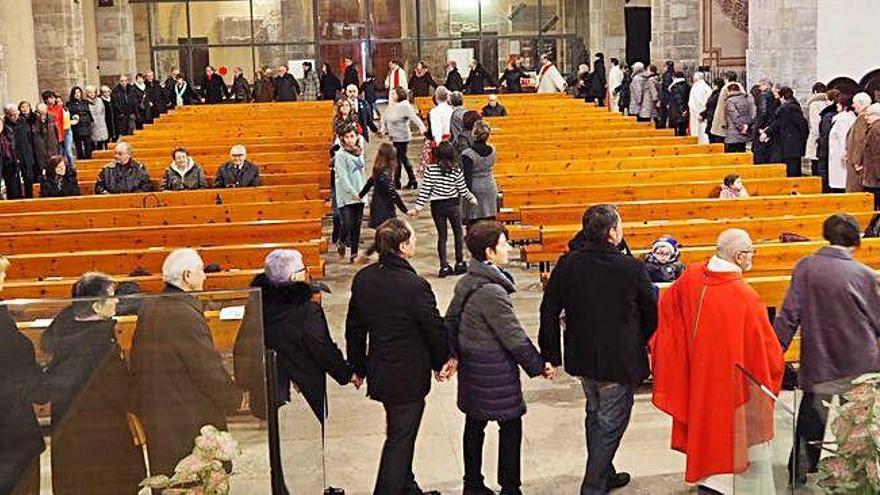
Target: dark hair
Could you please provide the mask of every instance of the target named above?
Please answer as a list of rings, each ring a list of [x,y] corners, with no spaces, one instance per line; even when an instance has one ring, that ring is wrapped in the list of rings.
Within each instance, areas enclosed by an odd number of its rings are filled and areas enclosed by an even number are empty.
[[[378,178],[381,172],[387,171],[391,174],[392,178],[396,172],[397,164],[397,152],[395,148],[392,144],[386,142],[381,144],[378,150],[376,158],[374,162],[372,173],[374,180]]]
[[[396,87],[392,90],[397,98],[398,102],[407,101],[408,97],[407,91],[400,86],[399,86],[397,87]]]
[[[611,58],[610,61],[612,65],[619,65],[619,63],[620,63],[618,58]]]
[[[723,184],[729,187],[733,185],[740,177],[738,174],[732,173],[727,175],[726,175],[723,180]]]
[[[718,77],[713,80],[713,84],[716,88],[721,89],[723,88],[726,83],[726,82],[723,78],[719,77]]]
[[[847,94],[840,94],[837,98],[837,103],[843,105],[846,111],[853,110],[853,95]]]
[[[752,96],[756,101],[762,92],[759,85],[755,85],[751,88],[750,92]]]
[[[449,101],[450,105],[455,107],[463,105],[464,99],[462,93],[458,91],[450,92],[450,97]]]
[[[668,60],[665,62],[665,66],[668,68],[674,68],[675,65],[673,60]]]
[[[734,82],[738,80],[738,76],[736,72],[730,71],[728,71],[725,75],[728,82]]]
[[[860,234],[861,230],[857,219],[850,215],[843,213],[837,213],[827,218],[823,224],[823,236],[832,246],[851,247],[859,247],[861,239]]]
[[[474,124],[478,121],[482,120],[482,117],[480,113],[476,111],[470,110],[465,113],[462,118],[463,122],[463,126],[465,130],[470,131],[474,129]]]
[[[72,304],[72,308],[76,317],[86,317],[94,314],[93,306],[97,299],[109,297],[111,289],[115,288],[115,282],[107,275],[100,273],[86,273],[77,280],[72,288],[72,297],[78,299],[92,299],[88,301],[77,301]]]
[[[730,82],[728,86],[728,91],[742,91],[742,88],[739,83],[734,82]]]
[[[617,226],[621,219],[617,209],[614,205],[608,204],[599,204],[591,207],[586,210],[582,219],[582,226],[584,235],[589,241],[603,243],[607,242],[609,231]]]
[[[842,95],[841,91],[834,89],[830,89],[826,91],[826,96],[829,102],[833,104],[838,103]]]
[[[44,103],[47,103],[48,98],[53,97],[55,96],[53,92],[49,90],[48,90],[41,92],[41,97]]]
[[[71,89],[69,96],[69,101],[74,99],[75,96],[74,96],[77,90],[80,92],[80,98],[84,97],[84,92],[80,86],[73,86]]]
[[[396,218],[391,218],[380,225],[376,231],[375,236],[375,249],[380,255],[385,254],[400,254],[400,244],[407,242],[411,238],[412,234],[411,228],[404,220]]]
[[[453,145],[448,141],[443,140],[435,149],[435,155],[436,161],[443,174],[449,174],[459,167],[459,161],[460,159],[457,151]]]
[[[117,284],[115,294],[120,299],[117,306],[117,315],[123,316],[128,315],[134,315],[138,314],[139,308],[142,301],[142,297],[120,297],[123,296],[132,296],[142,293],[138,283],[134,281],[125,281]]]
[[[820,82],[816,82],[812,87],[812,92],[815,93],[823,93],[827,92],[828,88],[827,87],[824,83]]]
[[[174,159],[177,153],[180,152],[185,153],[183,154],[189,155],[188,151],[185,147],[179,146],[175,148],[174,148],[171,155],[172,159]]]
[[[490,249],[494,250],[497,245],[502,234],[507,238],[507,228],[502,224],[495,221],[481,221],[471,226],[468,230],[465,240],[466,245],[473,258],[479,261],[486,261],[486,249]]]
[[[676,78],[683,78],[685,77],[683,72],[679,70],[675,70],[677,71],[674,71],[673,76]]]
[[[787,101],[790,101],[794,99],[794,94],[792,88],[786,86],[779,88],[779,96]]]
[[[66,166],[66,161],[63,156],[57,155],[52,155],[48,160],[45,172],[48,179],[54,179],[57,175],[55,171],[56,167],[63,162]],[[70,173],[73,171],[69,171],[66,173]]]
[[[605,56],[604,53],[600,52],[598,52],[595,54],[595,58],[602,60],[604,60]]]
[[[309,61],[304,61],[302,65],[309,68],[310,69],[312,69],[313,66],[311,62]]]

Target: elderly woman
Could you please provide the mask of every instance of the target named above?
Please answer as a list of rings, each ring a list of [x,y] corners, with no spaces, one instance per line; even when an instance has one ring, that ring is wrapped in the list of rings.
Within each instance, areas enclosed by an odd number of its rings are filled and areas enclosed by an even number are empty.
[[[259,169],[256,165],[247,160],[247,152],[245,146],[240,144],[232,147],[230,151],[230,160],[224,164],[218,169],[214,184],[214,188],[225,188],[254,187],[262,185]]]
[[[0,493],[26,494],[40,493],[40,455],[46,446],[32,404],[45,401],[37,399],[44,377],[42,367],[36,362],[34,347],[30,340],[20,332],[6,305],[0,305],[0,375],[3,379],[0,383],[0,402],[3,408],[0,418]],[[7,272],[11,265],[7,258],[0,254],[0,292],[3,287]]]
[[[41,337],[41,348],[53,357],[47,367],[46,389],[52,404],[52,483],[58,493],[83,493],[106,494],[134,493],[138,484],[146,475],[142,451],[133,441],[127,414],[135,410],[129,402],[130,377],[115,335],[116,313],[115,283],[108,276],[98,273],[86,273],[75,283],[72,294],[76,300],[59,314]]]
[[[472,146],[464,151],[461,159],[467,187],[477,198],[478,204],[467,203],[463,204],[465,220],[469,226],[481,220],[494,220],[497,214],[497,205],[498,189],[493,173],[496,160],[496,153],[494,148],[486,143],[492,131],[488,124],[480,120],[474,123],[472,132],[473,140]]]
[[[176,190],[174,191],[186,190],[203,189],[208,187],[204,172],[201,166],[197,164],[183,147],[177,147],[172,153],[172,162],[165,171],[162,188],[164,190]]]
[[[95,149],[102,150],[107,148],[107,143],[109,139],[109,133],[107,125],[106,112],[106,108],[104,100],[98,97],[96,88],[90,85],[85,87],[85,101],[87,102],[89,111],[93,119],[90,138]]]

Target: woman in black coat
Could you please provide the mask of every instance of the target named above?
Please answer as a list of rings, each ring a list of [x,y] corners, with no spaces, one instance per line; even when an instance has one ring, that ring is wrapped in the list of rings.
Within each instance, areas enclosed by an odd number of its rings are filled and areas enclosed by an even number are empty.
[[[806,143],[809,131],[809,127],[800,105],[794,97],[793,90],[787,86],[779,89],[779,94],[782,101],[781,105],[777,108],[773,121],[766,129],[760,132],[760,141],[765,142],[771,142],[776,144],[780,151],[782,160],[786,163],[787,177],[802,177],[801,161],[806,151]]]
[[[457,68],[457,65],[455,61],[449,61],[447,65],[447,74],[444,86],[451,92],[464,90],[464,83],[460,73]]]
[[[94,121],[89,108],[88,101],[84,99],[82,90],[79,86],[75,86],[71,90],[67,106],[72,122],[76,122],[72,125],[72,131],[78,159],[91,159],[91,155],[94,148],[94,144],[91,140],[91,129]]]
[[[333,72],[330,64],[324,63],[321,68],[320,83],[320,94],[322,100],[335,100],[338,92],[343,88],[338,78]]]
[[[73,297],[88,299],[75,302],[59,314],[41,337],[41,348],[53,357],[47,367],[46,390],[52,405],[51,436],[53,494],[137,494],[140,481],[146,476],[142,449],[134,443],[127,415],[135,410],[130,401],[130,376],[115,336],[116,314],[115,283],[103,274],[86,274],[73,287]]]
[[[595,101],[600,106],[604,106],[605,102],[607,81],[606,78],[606,72],[604,62],[604,54],[600,53],[597,53],[595,62],[594,62],[591,80],[587,90],[587,101]]]
[[[465,82],[465,92],[468,94],[485,94],[485,85],[491,85],[496,81],[477,60],[471,62],[471,70]]]
[[[516,66],[514,62],[510,61],[501,75],[496,84],[499,88],[503,86],[506,87],[506,92],[511,93],[521,93],[523,92],[521,81],[524,78],[528,77],[522,70],[520,67]]]
[[[68,170],[66,163],[63,157],[56,155],[49,159],[49,163],[45,173],[46,177],[41,181],[40,192],[40,197],[61,197],[78,196],[81,194],[75,170]]]
[[[359,195],[362,199],[373,189],[373,193],[370,202],[370,212],[369,227],[375,229],[387,220],[396,217],[396,208],[406,214],[408,210],[395,188],[394,179],[397,162],[397,156],[394,146],[389,143],[383,143],[378,150],[377,157],[370,177],[361,191]]]
[[[0,304],[0,493],[40,493],[39,457],[45,446],[43,436],[32,404],[46,402],[38,397],[44,378],[41,366],[36,362],[34,347],[30,340],[18,330],[16,323],[6,306]],[[0,291],[10,264],[6,257],[0,256]]]

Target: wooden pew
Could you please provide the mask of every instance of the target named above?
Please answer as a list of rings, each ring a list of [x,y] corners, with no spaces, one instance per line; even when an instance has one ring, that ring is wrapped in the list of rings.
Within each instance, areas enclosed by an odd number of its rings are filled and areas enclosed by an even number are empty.
[[[329,176],[329,153],[325,153],[324,160],[294,161],[290,160],[268,161],[261,160],[252,162],[260,171],[261,175],[266,174],[292,173],[299,172],[324,172]],[[81,160],[77,165],[77,172],[80,179],[93,173],[96,178],[100,170],[114,160],[93,160]],[[149,174],[163,174],[170,164],[170,159],[157,158],[153,159],[140,160],[140,156],[135,158],[148,169]],[[219,157],[209,158],[213,161],[206,162],[194,160],[201,166],[208,177],[215,176],[220,167],[228,161],[228,156],[224,159]]]
[[[610,158],[616,158],[670,155],[681,155],[715,153],[721,149],[720,145],[711,144],[705,145],[697,144],[645,146],[632,147],[622,146],[618,147],[596,148],[589,145],[579,146],[575,145],[566,149],[543,149],[503,150],[498,153],[498,164],[510,161],[519,161],[527,159],[554,160],[576,160]]]
[[[496,146],[497,154],[506,156],[510,151],[520,149],[539,149],[543,150],[554,149],[585,148],[594,149],[628,147],[639,146],[639,147],[652,146],[693,145],[697,145],[697,139],[693,137],[663,136],[629,136],[620,138],[571,138],[564,140],[530,140],[526,138]]]
[[[578,157],[570,159],[526,158],[507,160],[499,160],[494,169],[496,175],[516,173],[525,174],[584,172],[610,170],[624,170],[653,169],[697,166],[708,167],[718,165],[743,164],[751,165],[753,158],[750,153],[732,154],[711,152],[705,153],[699,153],[684,155],[664,155],[632,157],[613,157],[592,159],[588,157]]]
[[[567,136],[552,136],[550,140],[592,139],[603,139],[650,136],[648,137],[674,136],[674,129],[660,129],[640,128],[611,130],[603,129],[585,128],[575,134]],[[493,132],[488,143],[498,148],[510,144],[514,144],[523,140],[525,136],[517,135],[512,133],[504,134],[496,134],[493,127]]]
[[[152,208],[174,206],[264,202],[276,202],[323,199],[318,184],[312,184],[247,188],[210,189],[191,191],[172,191],[124,194],[14,200],[0,201],[0,214],[9,213],[38,212],[47,211],[52,212],[72,210],[89,210],[115,208]]]
[[[244,144],[249,155],[271,152],[287,152],[322,151],[327,152],[326,143],[318,142],[310,142],[304,143],[290,142],[258,144],[234,143],[230,145],[213,143],[209,144],[186,145],[182,144],[167,146],[161,144],[157,145],[149,141],[145,141],[134,149],[134,153],[139,159],[152,158],[165,158],[166,164],[170,163],[172,150],[180,146],[186,147],[190,155],[226,155],[228,160],[231,147],[236,144]],[[93,152],[93,158],[110,160],[114,158],[115,150],[98,150]],[[190,143],[196,141],[191,139]]]

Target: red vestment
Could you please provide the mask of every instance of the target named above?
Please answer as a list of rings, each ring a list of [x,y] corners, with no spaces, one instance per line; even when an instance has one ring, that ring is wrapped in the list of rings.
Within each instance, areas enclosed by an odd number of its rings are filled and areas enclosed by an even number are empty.
[[[748,468],[747,447],[772,440],[773,436],[773,403],[753,387],[749,387],[742,373],[735,368],[739,365],[776,395],[780,391],[784,365],[783,353],[763,305],[756,292],[743,280],[740,272],[711,272],[704,263],[690,267],[661,297],[659,305],[659,325],[651,344],[653,375],[653,404],[673,418],[671,447],[687,455],[686,482],[696,483],[712,475],[738,473]]]

